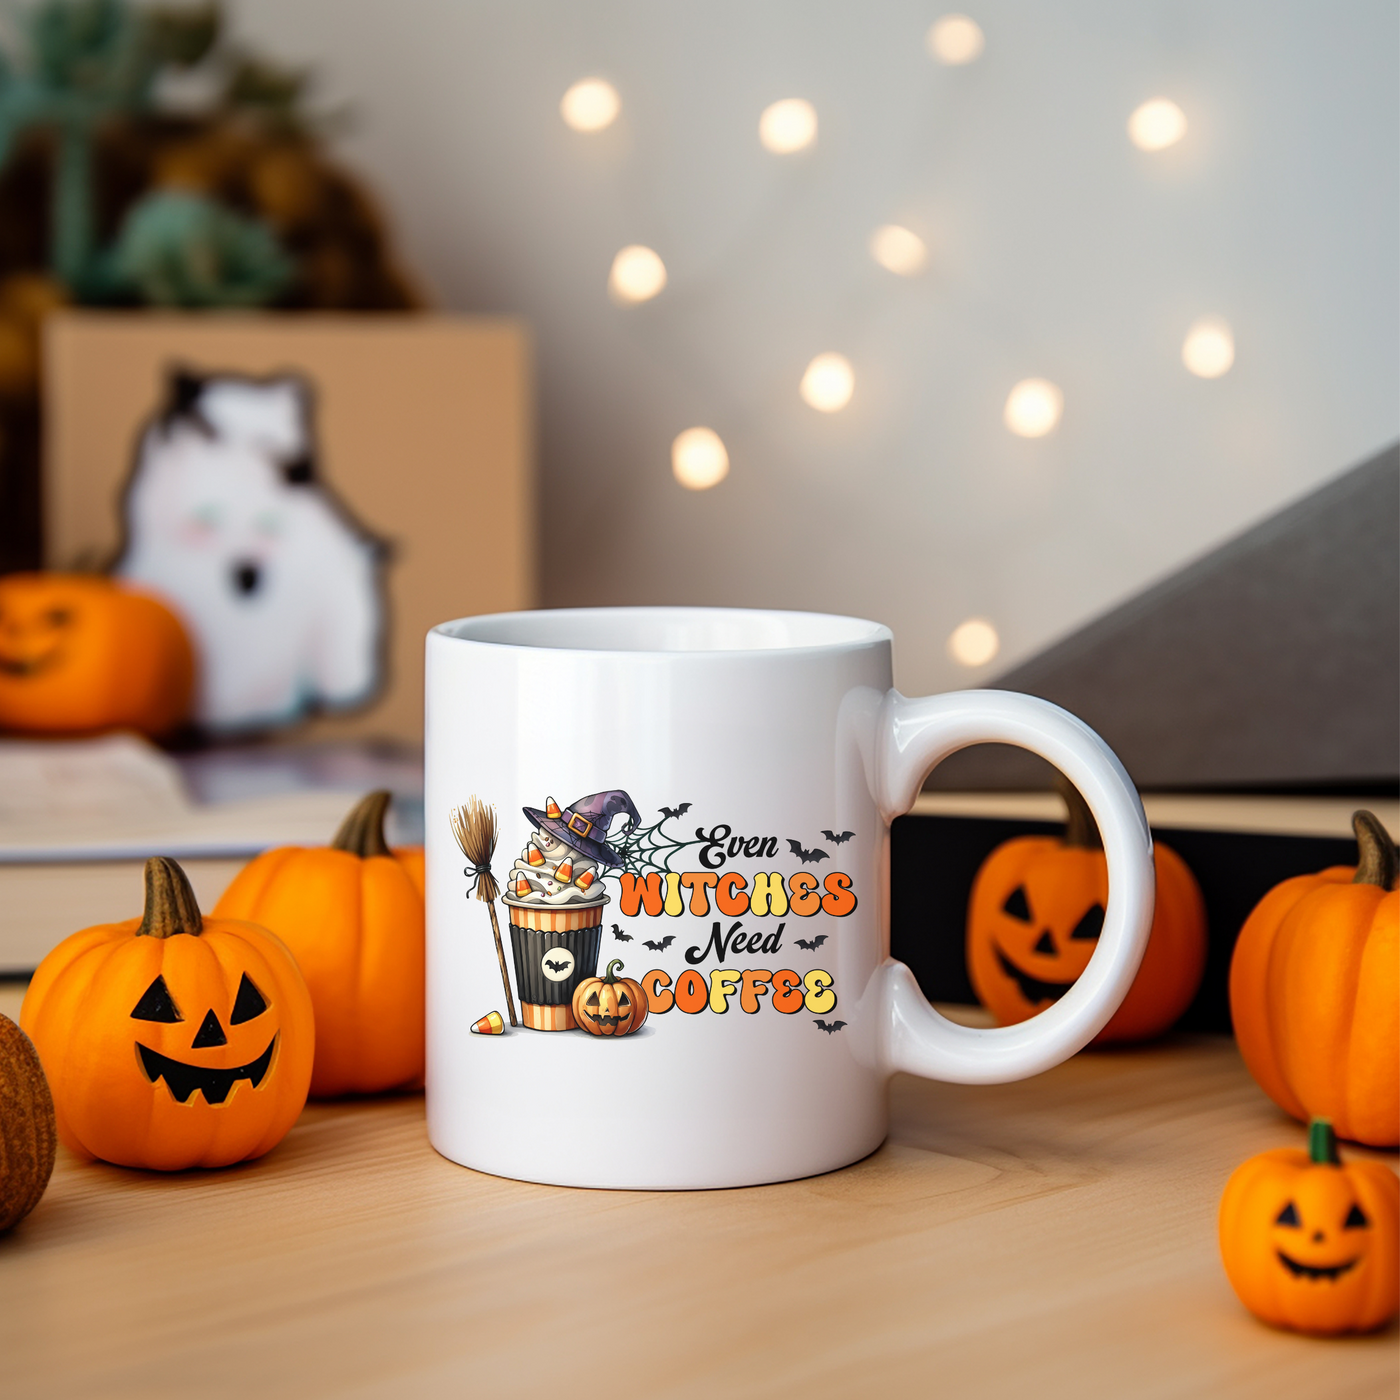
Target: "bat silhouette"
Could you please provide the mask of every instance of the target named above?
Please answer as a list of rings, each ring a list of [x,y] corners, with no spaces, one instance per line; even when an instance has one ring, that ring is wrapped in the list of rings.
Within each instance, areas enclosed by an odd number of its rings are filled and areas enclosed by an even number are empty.
[[[826,1033],[830,1034],[844,1027],[847,1023],[843,1020],[837,1020],[830,1023],[820,1018],[816,1018],[815,1024]]]
[[[677,818],[685,814],[690,808],[692,804],[687,801],[674,808],[662,807],[660,809],[664,818]]]
[[[798,946],[810,951],[814,950],[827,940],[827,935],[819,935],[811,941],[799,939],[796,940]]]
[[[809,849],[802,847],[799,841],[789,838],[788,843],[793,853],[801,858],[803,863],[816,862],[828,858],[829,853],[818,848]]]
[[[644,946],[648,949],[654,951],[663,951],[674,941],[675,935],[669,935],[663,939],[658,941],[644,940]]]
[[[566,971],[570,966],[569,961],[558,961],[546,959],[544,965],[549,969],[556,972]]]
[[[851,839],[855,833],[848,830],[838,834],[829,829],[823,829],[822,835],[835,844],[842,844]]]
[[[612,931],[614,938],[620,941],[633,941],[633,936],[623,932],[615,921],[612,925]]]

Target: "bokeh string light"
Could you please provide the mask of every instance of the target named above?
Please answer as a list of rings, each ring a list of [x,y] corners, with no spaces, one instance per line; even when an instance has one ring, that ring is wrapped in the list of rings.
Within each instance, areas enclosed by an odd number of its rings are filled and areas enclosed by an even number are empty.
[[[846,407],[854,391],[854,373],[850,361],[840,353],[828,352],[815,356],[807,367],[800,384],[800,396],[812,408],[825,413],[835,413]]]
[[[1187,129],[1186,116],[1175,102],[1165,98],[1155,98],[1144,103],[1134,110],[1128,121],[1128,133],[1133,144],[1144,151],[1154,152],[1168,148],[1182,139]]]
[[[642,245],[629,245],[618,252],[613,261],[608,280],[609,293],[617,301],[629,304],[644,302],[658,295],[666,286],[667,274],[664,262],[654,250]]]
[[[778,100],[765,108],[760,117],[759,128],[760,141],[767,151],[777,154],[790,154],[806,148],[815,141],[817,133],[817,115],[812,103],[800,98]]]
[[[1188,371],[1199,377],[1211,379],[1221,377],[1231,369],[1235,358],[1235,344],[1230,326],[1222,318],[1212,317],[1199,320],[1191,326],[1182,346],[1182,361]]]
[[[1045,379],[1032,378],[1018,382],[1010,391],[1004,409],[1004,420],[1008,429],[1019,437],[1036,438],[1050,433],[1059,423],[1063,410],[1063,395],[1058,386]]]
[[[927,249],[923,240],[908,228],[898,225],[885,225],[876,229],[870,239],[869,248],[874,261],[885,269],[900,276],[912,277],[924,269],[927,259]]]
[[[564,94],[560,103],[560,114],[568,127],[581,132],[596,132],[609,126],[616,118],[620,110],[620,98],[613,85],[603,79],[589,78],[575,83]]]
[[[672,470],[676,480],[687,489],[698,491],[708,489],[722,481],[729,471],[729,457],[724,444],[716,432],[707,427],[699,426],[687,429],[676,436],[672,445]]]
[[[935,21],[927,32],[926,45],[931,55],[939,62],[947,66],[963,66],[973,63],[982,53],[985,46],[985,36],[979,25],[971,18],[962,14],[948,14]]]
[[[949,655],[960,665],[970,668],[983,667],[996,657],[1000,649],[1000,640],[994,625],[982,618],[970,618],[959,625],[949,637],[947,647]]]

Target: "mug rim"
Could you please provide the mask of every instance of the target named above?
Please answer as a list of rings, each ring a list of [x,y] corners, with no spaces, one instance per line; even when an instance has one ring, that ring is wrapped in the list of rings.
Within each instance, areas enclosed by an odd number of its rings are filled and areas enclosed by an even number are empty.
[[[622,606],[616,607],[530,609],[466,616],[435,624],[428,633],[450,641],[508,651],[589,656],[714,658],[791,657],[814,654],[835,654],[893,642],[892,632],[885,624],[862,618],[803,610],[678,606]],[[609,624],[672,623],[739,622],[776,631],[784,626],[831,631],[830,638],[791,644],[757,639],[752,645],[727,647],[637,645],[560,645],[541,640],[507,636],[463,635],[470,628],[505,631],[515,624],[543,630],[568,620]]]

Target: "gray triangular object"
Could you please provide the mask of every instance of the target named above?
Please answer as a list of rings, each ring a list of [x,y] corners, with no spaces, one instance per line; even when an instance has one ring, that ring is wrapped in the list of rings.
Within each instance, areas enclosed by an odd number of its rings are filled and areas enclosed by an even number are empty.
[[[1377,790],[1400,783],[1400,444],[1395,444],[991,682],[998,687],[1043,696],[1079,715],[1106,738],[1141,788],[1204,790]],[[938,768],[929,786],[970,790],[1044,787],[1048,768],[1020,751],[986,746],[957,754]]]

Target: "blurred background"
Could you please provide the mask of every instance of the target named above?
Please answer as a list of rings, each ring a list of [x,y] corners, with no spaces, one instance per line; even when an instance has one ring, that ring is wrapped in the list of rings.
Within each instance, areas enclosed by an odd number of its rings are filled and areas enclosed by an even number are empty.
[[[1381,0],[1326,6],[1258,0],[936,4],[765,0],[685,6],[590,0],[253,0],[157,5],[131,0],[34,0],[8,10],[0,38],[0,720],[0,837],[0,863],[44,900],[51,866],[181,854],[212,898],[245,856],[284,840],[325,840],[350,794],[389,786],[400,837],[421,833],[422,635],[441,619],[530,605],[691,604],[809,609],[872,616],[894,628],[896,684],[908,694],[994,683],[1056,699],[1100,729],[1144,791],[1327,799],[1292,809],[1172,808],[1173,824],[1331,843],[1280,847],[1245,880],[1232,847],[1207,898],[1225,941],[1273,878],[1348,856],[1351,799],[1394,798],[1400,771],[1400,274],[1400,11]],[[1055,825],[1048,772],[985,749],[955,756],[931,781],[947,790],[1021,792],[1018,806],[922,807],[923,832],[896,862],[894,899],[952,840],[938,820],[980,820],[946,886],[952,960],[968,881],[1007,820]],[[141,664],[96,584],[163,599],[167,639]],[[0,970],[34,965],[68,913],[0,927]]]
[[[541,599],[545,604],[706,603],[826,609],[880,618],[896,631],[896,684],[911,693],[975,682],[1021,659],[1393,440],[1397,432],[1400,205],[1396,7],[1378,0],[1323,8],[1299,3],[984,3],[969,13],[982,39],[930,51],[939,6],[895,0],[877,6],[786,0],[680,6],[637,3],[460,3],[456,0],[242,0],[226,10],[235,34],[317,75],[317,93],[352,116],[333,147],[383,198],[405,260],[434,306],[522,315],[531,326],[538,363]],[[691,426],[710,427],[728,449],[729,476],[707,492],[680,489],[671,473],[672,439]],[[660,255],[667,285],[648,302],[621,305],[607,294],[614,255],[633,244]],[[1062,417],[1040,438],[1007,429],[1007,396],[1025,379],[1049,381],[1063,394]],[[760,143],[759,114],[788,97],[811,103],[818,127],[810,146],[776,155]],[[559,113],[564,91],[589,76],[611,83],[621,107],[603,130],[572,131]],[[839,412],[815,411],[798,392],[810,361],[827,352],[846,357],[854,386]],[[1177,104],[1185,132],[1163,149],[1141,150],[1128,134],[1131,114],[1157,97]],[[924,260],[909,276],[885,270],[870,253],[873,233],[892,224],[918,235]],[[1226,370],[1204,349],[1210,379],[1182,363],[1187,336],[1202,322],[1223,323],[1235,352]],[[949,639],[970,618],[988,620],[997,637],[966,636],[960,663]],[[579,536],[609,541],[575,569]]]

